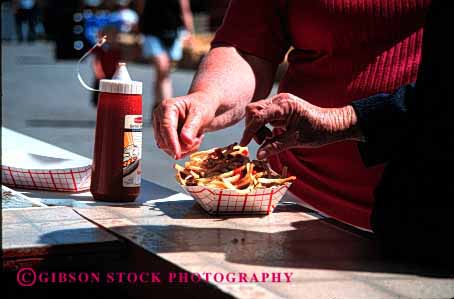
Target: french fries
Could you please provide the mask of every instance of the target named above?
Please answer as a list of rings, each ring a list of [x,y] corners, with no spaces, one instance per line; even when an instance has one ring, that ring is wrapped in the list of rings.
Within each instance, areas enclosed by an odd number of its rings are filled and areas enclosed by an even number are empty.
[[[297,178],[293,176],[286,177],[287,169],[283,169],[283,176],[277,174],[271,170],[266,161],[250,161],[247,147],[241,147],[235,143],[226,147],[197,152],[191,155],[189,161],[185,163],[185,167],[175,164],[176,174],[176,178],[179,183],[184,186],[204,186],[212,188],[236,190],[241,193],[248,193],[255,189],[259,189],[268,188],[285,184],[293,181]]]

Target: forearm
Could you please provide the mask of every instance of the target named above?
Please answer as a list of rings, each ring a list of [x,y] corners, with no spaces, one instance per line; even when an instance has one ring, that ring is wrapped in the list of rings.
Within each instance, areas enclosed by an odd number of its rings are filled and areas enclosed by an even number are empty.
[[[392,94],[379,94],[371,96],[367,98],[355,101],[350,105],[339,108],[329,108],[318,111],[320,114],[317,119],[327,134],[331,134],[335,139],[342,140],[349,140],[362,141],[370,144],[375,148],[385,152],[385,148],[392,147],[396,141],[400,140],[403,133],[407,126],[407,102],[411,100],[415,93],[415,87],[413,83],[400,88]]]
[[[185,14],[184,16],[183,14],[183,19],[184,25],[186,29],[189,33],[194,34],[194,28],[192,14]]]
[[[180,4],[182,13],[182,17],[183,23],[187,31],[188,30],[192,35],[194,32],[193,17],[190,6],[189,0],[180,0]]]
[[[234,124],[239,121],[244,117],[246,105],[253,100],[265,98],[269,93],[272,87],[276,66],[261,59],[250,55],[242,55],[234,47],[219,47],[211,49],[201,64],[197,73],[194,79],[189,93],[199,93],[207,102],[216,106],[216,115],[215,119],[207,130],[209,131],[224,128]]]
[[[343,141],[350,140],[359,142],[364,140],[364,135],[360,127],[356,113],[353,106],[350,105],[339,108],[328,108],[323,111],[325,111],[324,116],[320,118],[320,122],[324,124],[324,128],[327,133],[332,135],[336,141]]]
[[[187,12],[183,13],[183,22],[186,29],[189,33],[194,34],[195,32],[194,33],[193,17],[191,12]]]

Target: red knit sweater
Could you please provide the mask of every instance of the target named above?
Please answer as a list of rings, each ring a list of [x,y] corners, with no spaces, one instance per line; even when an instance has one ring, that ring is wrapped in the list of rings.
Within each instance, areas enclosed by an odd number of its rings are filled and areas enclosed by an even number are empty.
[[[317,105],[325,107],[337,107],[347,105],[353,100],[381,92],[390,92],[402,85],[415,81],[421,53],[422,29],[429,1],[419,0],[313,0],[309,1],[295,0],[282,1],[274,0],[233,0],[224,21],[213,42],[233,45],[238,49],[276,63],[282,61],[290,46],[294,48],[288,56],[289,68],[279,87],[280,92],[289,92]],[[361,161],[355,142],[343,142],[316,149],[304,149],[287,151],[271,159],[272,166],[278,171],[286,164],[289,168],[289,172],[299,178],[290,190],[304,201],[322,212],[347,223],[366,228],[370,228],[369,219],[373,203],[373,191],[381,175],[382,167],[366,168]]]

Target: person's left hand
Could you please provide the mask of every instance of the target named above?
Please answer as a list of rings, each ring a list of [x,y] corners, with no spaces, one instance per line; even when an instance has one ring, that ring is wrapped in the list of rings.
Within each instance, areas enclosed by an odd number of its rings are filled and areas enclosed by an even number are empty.
[[[261,145],[257,153],[257,159],[263,159],[288,149],[299,147],[313,148],[340,141],[349,139],[354,140],[360,140],[361,133],[357,125],[357,120],[355,112],[352,106],[347,106],[340,108],[323,108],[313,105],[306,101],[288,93],[281,93],[271,98],[255,102],[248,105],[246,109],[246,127],[239,145],[246,146],[253,138]],[[269,128],[266,127],[267,124],[283,129],[283,133],[274,136]]]

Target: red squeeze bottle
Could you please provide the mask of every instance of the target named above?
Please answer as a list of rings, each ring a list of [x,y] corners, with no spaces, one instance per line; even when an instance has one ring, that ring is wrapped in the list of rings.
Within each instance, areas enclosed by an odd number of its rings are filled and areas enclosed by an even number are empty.
[[[141,175],[142,133],[142,82],[132,81],[126,68],[126,63],[119,63],[116,72],[111,80],[105,79],[100,81],[99,89],[100,89],[97,112],[94,152],[90,190],[95,200],[117,202],[127,202],[134,201],[138,196],[140,191]]]

